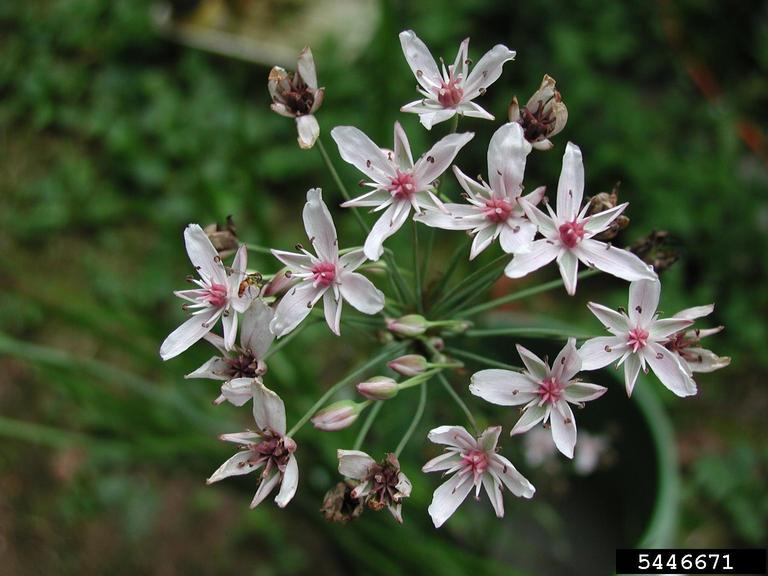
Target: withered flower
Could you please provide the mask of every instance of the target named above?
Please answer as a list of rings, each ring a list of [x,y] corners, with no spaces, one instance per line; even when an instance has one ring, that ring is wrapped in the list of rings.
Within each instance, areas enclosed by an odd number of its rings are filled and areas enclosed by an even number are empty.
[[[319,135],[319,126],[314,114],[322,104],[325,88],[318,88],[315,65],[312,53],[309,47],[305,47],[299,55],[296,72],[290,73],[281,67],[276,66],[271,69],[268,80],[268,89],[273,102],[271,106],[272,110],[281,115],[287,117],[295,118],[298,132],[298,142],[301,148],[306,149],[312,148]]]
[[[618,204],[618,192],[621,182],[617,182],[610,192],[601,192],[589,199],[589,207],[587,211],[587,216],[591,216],[615,208]],[[622,214],[612,221],[607,229],[594,238],[605,241],[611,240],[617,236],[619,232],[626,228],[630,222],[629,218],[622,213]]]
[[[363,501],[357,498],[352,498],[353,487],[344,482],[340,482],[325,494],[322,506],[320,510],[324,517],[328,522],[339,523],[345,523],[358,517],[363,513],[364,509]]]
[[[661,272],[671,267],[679,259],[679,253],[675,248],[673,239],[667,231],[659,230],[661,231],[654,231],[647,236],[640,239],[630,246],[629,250],[638,256],[645,262],[652,265],[657,272]]]
[[[209,225],[204,228],[205,233],[221,257],[225,258],[233,254],[239,247],[239,242],[237,236],[236,229],[233,221],[232,216],[227,216],[225,224],[215,223]]]
[[[514,96],[509,107],[509,122],[517,122],[521,124],[524,130],[525,137],[537,150],[550,150],[554,144],[548,139],[559,133],[565,127],[568,117],[568,112],[559,92],[555,88],[556,80],[545,74],[539,89],[531,97],[524,108],[520,109],[518,99]]]

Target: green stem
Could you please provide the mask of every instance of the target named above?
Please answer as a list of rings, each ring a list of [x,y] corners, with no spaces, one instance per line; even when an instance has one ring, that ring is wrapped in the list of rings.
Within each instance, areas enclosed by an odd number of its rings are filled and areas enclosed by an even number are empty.
[[[363,443],[371,427],[382,407],[383,407],[384,401],[376,401],[367,416],[356,438],[352,450],[359,450]]]
[[[465,332],[465,336],[479,338],[501,336],[517,336],[533,338],[550,338],[567,339],[573,337],[581,340],[596,337],[596,335],[590,334],[576,334],[564,332],[562,329],[546,328],[505,327],[499,328],[490,328],[470,329]]]
[[[418,225],[415,220],[412,220],[413,244],[413,261],[414,277],[415,301],[418,312],[423,312],[422,285],[421,269],[419,261],[419,244]]]
[[[442,276],[432,296],[432,301],[437,302],[441,299],[442,295],[447,287],[449,281],[458,267],[458,265],[462,260],[463,254],[467,245],[469,244],[470,238],[466,237],[455,250],[450,260],[445,272]]]
[[[350,200],[351,196],[348,190],[342,181],[331,160],[323,144],[322,140],[319,136],[316,143],[326,165],[342,195],[346,202]],[[365,234],[369,233],[370,229],[360,214],[358,208],[352,208],[353,213]]]
[[[514,371],[520,371],[521,368],[495,360],[475,353],[452,347],[446,349],[447,354],[478,363],[486,366]]]
[[[458,126],[460,115],[459,114],[455,114],[452,120],[450,128],[449,133],[450,134],[456,133]]]
[[[459,312],[454,316],[457,318],[464,318],[506,304],[534,295],[549,291],[563,285],[562,279],[557,279],[552,281],[529,288],[521,290],[503,297],[499,298],[480,304]],[[594,270],[586,270],[578,275],[579,279],[587,278],[595,275],[600,271]]]
[[[399,457],[402,451],[407,444],[421,420],[423,416],[426,404],[427,396],[427,381],[425,380],[422,384],[420,390],[420,396],[416,411],[410,424],[404,435],[398,445],[395,451],[395,456]]]
[[[386,347],[381,353],[362,365],[335,384],[324,393],[297,422],[286,435],[290,437],[300,430],[306,423],[327,401],[334,393],[343,387],[353,382],[368,370],[390,358],[393,358],[401,354],[403,350],[407,347],[407,343],[398,343],[394,345]]]
[[[437,376],[443,386],[454,401],[464,413],[476,434],[478,431],[476,421],[471,411],[466,404],[460,397],[452,387],[450,383],[443,373],[441,373]]]
[[[460,305],[462,300],[467,297],[490,287],[502,273],[503,269],[499,264],[505,264],[510,258],[508,254],[503,254],[468,276],[448,292],[436,306],[434,310],[442,312],[456,305]]]
[[[265,247],[258,245],[250,243],[246,243],[246,249],[249,251],[268,255],[272,256],[272,252],[270,248]]]

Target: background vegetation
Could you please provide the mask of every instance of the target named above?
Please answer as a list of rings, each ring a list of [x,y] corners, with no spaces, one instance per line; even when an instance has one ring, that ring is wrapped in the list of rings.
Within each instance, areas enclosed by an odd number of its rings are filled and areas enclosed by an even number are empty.
[[[524,505],[508,502],[511,519],[498,523],[483,506],[472,507],[448,529],[435,533],[424,513],[435,479],[418,481],[401,530],[387,516],[370,514],[349,527],[326,526],[316,511],[322,494],[334,480],[334,448],[353,436],[327,436],[301,451],[301,496],[284,512],[267,505],[254,512],[246,510],[252,480],[206,489],[202,481],[227,453],[214,436],[246,424],[247,412],[210,406],[213,385],[181,378],[210,355],[203,346],[164,366],[156,354],[160,342],[182,317],[170,293],[189,271],[179,234],[187,222],[219,222],[232,213],[244,241],[289,248],[303,236],[298,215],[307,187],[323,185],[328,198],[338,198],[317,151],[299,151],[292,123],[268,111],[267,68],[178,46],[158,36],[149,22],[150,1],[32,0],[0,5],[0,435],[0,562],[4,574],[194,574],[397,573],[505,573],[530,563],[504,549],[526,531]],[[716,301],[715,322],[728,327],[712,346],[735,359],[730,369],[701,377],[698,397],[677,402],[648,381],[667,406],[675,427],[683,482],[679,544],[690,547],[759,545],[768,538],[768,446],[765,441],[768,287],[768,151],[765,134],[768,87],[768,5],[761,2],[722,3],[711,0],[662,0],[629,4],[599,1],[506,3],[489,0],[383,2],[376,34],[362,54],[350,64],[331,41],[313,47],[327,97],[319,118],[324,136],[336,124],[356,124],[382,144],[390,141],[393,120],[400,119],[419,151],[435,137],[396,110],[413,97],[414,82],[396,41],[399,30],[413,27],[436,53],[452,58],[457,42],[469,35],[474,58],[499,41],[519,51],[482,103],[501,119],[513,93],[526,100],[546,72],[556,78],[571,115],[555,151],[532,158],[526,182],[555,184],[565,141],[572,138],[584,149],[588,191],[607,190],[620,179],[622,198],[631,202],[627,243],[657,228],[674,232],[682,257],[664,277],[664,310]],[[289,399],[289,419],[297,417],[329,385],[360,359],[360,350],[310,328],[296,347],[277,354],[270,366],[270,385]],[[525,311],[547,311],[594,330],[580,303],[596,295],[620,305],[627,294],[621,284],[590,282],[574,307],[559,294],[526,304]],[[413,408],[401,402],[375,431],[381,450],[394,443]],[[484,146],[495,125],[468,120],[461,127],[477,131],[475,146],[462,155],[462,164],[484,171]],[[415,476],[425,451],[417,440],[408,452],[406,471]],[[344,238],[360,238],[350,218],[335,212]],[[458,418],[448,406],[435,408],[434,419]],[[355,183],[360,175],[338,163],[345,181]],[[557,550],[555,558],[572,558],[579,550]],[[271,272],[273,261],[255,259],[256,265]],[[574,540],[565,525],[561,546]],[[500,341],[498,350],[512,350],[511,341]],[[620,495],[634,487],[613,486]]]

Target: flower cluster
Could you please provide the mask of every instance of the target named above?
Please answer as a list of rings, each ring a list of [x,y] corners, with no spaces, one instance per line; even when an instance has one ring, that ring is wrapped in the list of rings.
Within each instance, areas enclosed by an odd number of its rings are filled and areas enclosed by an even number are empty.
[[[411,494],[412,482],[400,467],[400,456],[419,427],[428,406],[427,391],[437,381],[466,417],[473,432],[461,425],[439,426],[428,432],[427,440],[445,449],[422,466],[422,472],[440,472],[449,477],[435,491],[428,511],[436,528],[448,520],[473,489],[477,500],[484,491],[497,517],[504,516],[503,492],[530,499],[536,489],[500,451],[501,424],[479,430],[474,415],[450,380],[466,373],[462,359],[485,366],[471,375],[468,392],[494,405],[519,407],[519,416],[509,429],[510,436],[544,434],[565,457],[573,459],[579,438],[573,409],[603,396],[608,388],[581,380],[579,373],[622,364],[627,394],[631,395],[641,370],[652,370],[664,386],[680,397],[696,394],[694,374],[724,368],[731,361],[701,347],[700,340],[721,330],[692,328],[695,321],[714,312],[713,305],[690,308],[666,319],[657,314],[661,291],[658,271],[632,251],[610,244],[629,223],[614,191],[585,200],[585,173],[581,149],[570,141],[565,146],[554,206],[550,205],[544,185],[525,190],[525,169],[532,152],[554,149],[552,138],[565,128],[569,112],[551,77],[545,75],[541,86],[522,109],[513,97],[508,120],[496,129],[487,145],[487,179],[470,177],[466,163],[456,159],[475,134],[457,131],[461,117],[494,120],[494,116],[475,103],[501,75],[503,67],[516,53],[497,44],[472,67],[468,39],[462,42],[452,65],[439,67],[425,45],[412,30],[399,34],[405,60],[416,78],[421,97],[400,110],[418,114],[425,129],[453,118],[451,130],[415,159],[404,127],[395,121],[392,149],[380,147],[356,126],[335,126],[330,132],[341,158],[364,174],[365,193],[352,198],[324,149],[316,113],[323,99],[310,49],[301,52],[295,74],[273,67],[267,82],[274,112],[296,119],[301,148],[319,148],[343,199],[331,203],[353,211],[366,237],[362,245],[342,250],[332,216],[319,187],[308,190],[302,215],[308,243],[290,251],[253,247],[275,257],[273,272],[248,270],[248,244],[239,245],[230,222],[226,231],[190,224],[184,232],[187,253],[197,275],[187,278],[195,287],[176,292],[190,317],[166,338],[159,351],[164,360],[176,357],[203,338],[215,347],[216,354],[186,377],[216,380],[222,388],[214,403],[251,404],[255,428],[220,436],[240,449],[210,476],[208,483],[257,471],[260,477],[252,508],[276,490],[276,503],[283,508],[296,494],[299,479],[295,436],[308,421],[320,432],[347,429],[367,414],[353,447],[337,449],[339,481],[326,495],[321,509],[328,520],[346,522],[369,510],[387,509],[398,522],[403,522],[403,503]],[[593,302],[586,305],[610,333],[578,343],[566,330],[557,334],[567,342],[552,363],[518,343],[516,348],[523,370],[457,347],[482,329],[472,319],[506,301],[522,298],[525,291],[477,304],[502,275],[518,280],[555,261],[567,295],[576,295],[580,264],[590,270],[580,277],[600,271],[629,282],[628,309],[615,310]],[[332,387],[288,430],[284,401],[266,385],[269,357],[306,326],[314,318],[340,337],[344,323],[372,333],[382,348]],[[360,449],[380,412],[409,388],[420,391],[415,414],[399,443],[378,460]],[[467,259],[474,260],[497,243],[502,255],[476,272],[454,281],[464,244],[446,264],[431,265],[434,229],[460,232],[472,238]],[[413,229],[413,269],[404,271],[397,253],[384,245],[409,222]],[[419,229],[429,238],[426,254],[418,243]],[[377,214],[372,227],[358,208]],[[445,182],[462,192],[453,199]],[[234,251],[233,262],[226,266],[223,258]],[[221,319],[221,335],[213,332]],[[333,397],[346,388],[347,397]],[[437,267],[440,275],[427,282]]]

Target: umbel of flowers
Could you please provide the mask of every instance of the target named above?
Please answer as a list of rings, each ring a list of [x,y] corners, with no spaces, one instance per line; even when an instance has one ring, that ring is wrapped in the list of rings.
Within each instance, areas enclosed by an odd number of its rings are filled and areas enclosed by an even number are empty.
[[[338,126],[329,131],[341,158],[362,173],[365,192],[353,198],[331,162],[315,115],[324,97],[310,49],[302,50],[294,73],[275,67],[270,74],[268,86],[274,112],[296,119],[301,148],[318,147],[335,182],[331,192],[310,188],[302,214],[306,240],[292,251],[239,244],[229,225],[223,245],[220,231],[189,224],[183,235],[194,273],[187,278],[193,287],[175,292],[189,316],[160,346],[160,357],[169,361],[205,338],[216,354],[186,377],[215,380],[221,385],[215,404],[251,405],[254,425],[246,431],[221,435],[238,450],[208,478],[209,484],[244,473],[256,476],[253,508],[275,491],[278,507],[287,506],[299,487],[299,445],[294,437],[310,422],[319,433],[360,425],[354,446],[338,446],[339,481],[327,493],[321,509],[328,520],[346,522],[366,511],[387,509],[399,523],[413,483],[430,481],[401,470],[402,451],[415,438],[444,448],[421,467],[424,473],[441,472],[445,480],[436,488],[428,512],[437,528],[447,521],[471,492],[479,500],[484,493],[497,517],[503,516],[505,491],[522,498],[533,498],[536,489],[499,448],[504,424],[512,438],[546,427],[558,451],[573,459],[579,437],[573,409],[600,399],[608,390],[579,374],[612,365],[622,368],[628,396],[632,394],[640,372],[652,371],[662,385],[681,398],[697,394],[694,374],[724,368],[731,361],[702,347],[700,340],[723,328],[694,328],[694,321],[713,313],[713,305],[697,306],[663,319],[657,312],[662,290],[658,275],[675,257],[645,261],[636,254],[611,243],[628,221],[614,191],[585,200],[585,173],[582,150],[572,142],[565,143],[560,178],[551,205],[543,185],[525,187],[525,168],[533,151],[554,149],[552,138],[564,129],[569,112],[549,75],[522,109],[513,97],[508,122],[499,125],[487,144],[486,178],[467,176],[483,170],[458,158],[475,134],[458,130],[460,119],[495,121],[478,103],[516,53],[498,44],[471,65],[468,39],[463,41],[452,64],[438,64],[413,30],[399,34],[405,60],[417,82],[420,98],[402,107],[402,112],[418,114],[425,129],[452,119],[450,131],[415,158],[405,129],[395,120],[392,148],[382,148],[356,126]],[[556,263],[566,295],[575,296],[579,279],[601,272],[629,282],[628,308],[617,310],[590,301],[587,306],[609,333],[579,343],[567,330],[556,333],[566,344],[551,363],[527,347],[516,346],[523,370],[461,347],[483,331],[482,323],[497,306],[554,288],[550,282],[491,299],[488,292],[502,275],[519,280],[552,263]],[[371,332],[380,349],[360,348],[364,361],[331,387],[289,429],[284,400],[269,386],[269,359],[311,323],[324,322],[331,333],[345,339],[345,324]],[[386,418],[387,404],[402,400],[416,406],[413,419],[398,441],[375,437],[382,445],[363,450],[377,418]],[[420,421],[429,415],[428,391],[454,402],[464,425],[439,423],[423,438]],[[480,430],[466,400],[474,396],[496,405],[517,407],[501,422]],[[365,236],[357,247],[338,235],[328,203],[350,209]],[[440,263],[432,251],[435,229],[454,231],[458,246],[449,260]],[[500,255],[489,264],[463,277],[456,277],[457,264],[492,249]],[[411,227],[412,255],[394,254],[385,244],[405,227]],[[248,268],[248,248],[274,255],[273,267],[258,272]],[[517,326],[509,332],[534,338],[542,326]],[[665,235],[655,233],[635,251],[643,255]],[[237,248],[229,264],[210,239],[225,249]],[[481,368],[468,378],[463,359]],[[362,343],[358,337],[347,340],[347,347]]]

